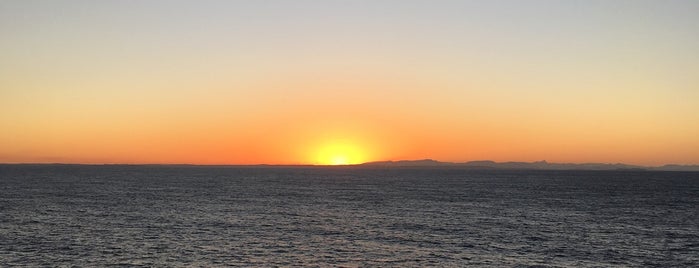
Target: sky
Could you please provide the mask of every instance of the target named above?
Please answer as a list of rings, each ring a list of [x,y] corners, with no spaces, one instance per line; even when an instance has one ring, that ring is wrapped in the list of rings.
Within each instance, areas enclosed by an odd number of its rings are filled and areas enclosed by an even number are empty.
[[[0,163],[350,164],[371,161],[429,158],[457,162],[474,160],[625,163],[647,165],[699,163],[699,1],[592,1],[386,1],[62,1],[0,0]]]

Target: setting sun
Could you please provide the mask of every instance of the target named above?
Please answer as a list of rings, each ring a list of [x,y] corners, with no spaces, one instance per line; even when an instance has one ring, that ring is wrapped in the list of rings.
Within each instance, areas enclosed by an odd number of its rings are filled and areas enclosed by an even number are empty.
[[[334,165],[345,165],[349,164],[349,163],[346,156],[342,155],[336,155],[338,156],[334,156],[331,160],[331,164]]]
[[[366,161],[366,154],[357,145],[344,142],[337,142],[335,143],[331,143],[321,147],[318,151],[316,155],[315,163],[322,165],[349,165],[362,163]]]

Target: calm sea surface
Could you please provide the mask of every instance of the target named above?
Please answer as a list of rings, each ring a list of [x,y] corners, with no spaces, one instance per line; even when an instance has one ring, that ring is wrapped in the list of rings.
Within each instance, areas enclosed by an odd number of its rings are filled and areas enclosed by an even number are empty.
[[[699,173],[618,171],[503,171],[329,168],[278,168],[127,166],[24,166],[0,165],[0,266],[207,266],[408,266],[459,267],[463,266],[620,267],[638,266],[677,267],[699,267]]]

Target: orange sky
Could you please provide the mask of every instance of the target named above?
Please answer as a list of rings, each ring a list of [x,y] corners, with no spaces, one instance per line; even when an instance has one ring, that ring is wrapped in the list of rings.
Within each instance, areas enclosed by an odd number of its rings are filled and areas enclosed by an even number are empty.
[[[158,3],[91,2],[38,3],[30,1],[4,1],[0,6],[0,134],[0,162],[259,164],[342,164],[369,161],[430,158],[445,161],[493,160],[497,161],[614,162],[651,165],[699,163],[699,17],[699,3],[690,1],[592,3],[585,5],[553,1],[487,3],[455,1],[432,6],[420,1],[270,2],[266,5],[251,2]]]

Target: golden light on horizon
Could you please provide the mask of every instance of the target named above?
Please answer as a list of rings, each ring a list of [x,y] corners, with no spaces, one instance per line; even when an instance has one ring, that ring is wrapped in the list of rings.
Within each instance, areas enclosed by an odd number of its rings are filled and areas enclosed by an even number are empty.
[[[359,164],[367,161],[367,154],[365,150],[355,143],[344,141],[334,141],[326,144],[320,147],[316,153],[314,164],[323,165],[348,165]]]

